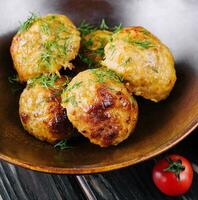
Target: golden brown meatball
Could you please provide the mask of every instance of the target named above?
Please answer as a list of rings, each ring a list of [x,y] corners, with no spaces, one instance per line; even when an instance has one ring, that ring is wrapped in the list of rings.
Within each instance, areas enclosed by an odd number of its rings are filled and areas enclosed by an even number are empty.
[[[140,95],[147,99],[157,102],[167,97],[172,89],[176,80],[176,72],[175,72],[173,56],[167,47],[163,44],[158,39],[145,29],[142,27],[127,27],[113,35],[112,40],[106,45],[105,50],[105,59],[102,63],[103,65],[119,74],[127,81],[128,81],[130,90],[136,95]]]
[[[20,97],[19,106],[19,112],[21,121],[24,127],[30,134],[43,141],[46,141],[50,143],[54,143],[59,140],[66,138],[67,140],[70,136],[70,132],[67,132],[68,122],[69,122],[66,115],[66,110],[60,105],[61,98],[60,96],[65,85],[68,84],[68,78],[66,77],[59,78],[55,75],[45,76],[44,75],[37,78],[31,79],[28,82],[27,86],[22,93]]]
[[[112,35],[112,32],[105,30],[97,30],[88,34],[82,38],[81,45],[80,54],[80,58],[86,65],[87,63],[88,68],[97,67],[101,66],[100,65],[100,61],[104,58],[104,48],[107,43],[108,42],[109,42]]]
[[[27,81],[28,79],[33,78],[46,73],[57,74],[61,67],[67,68],[67,67],[71,69],[73,67],[70,61],[75,58],[78,53],[80,45],[80,34],[72,22],[66,16],[62,15],[49,14],[49,15],[41,17],[32,16],[22,25],[20,30],[14,37],[10,49],[15,68],[17,71],[21,82]]]
[[[89,139],[92,143],[100,145],[102,147],[106,147],[110,145],[116,145],[126,139],[130,135],[134,128],[137,120],[138,111],[138,107],[136,102],[134,98],[130,96],[128,92],[124,86],[120,81],[119,77],[115,73],[111,71],[106,69],[99,68],[97,69],[91,69],[84,71],[80,73],[72,79],[67,88],[62,95],[62,106],[67,109],[68,119],[72,122],[73,126],[77,128],[79,132]]]

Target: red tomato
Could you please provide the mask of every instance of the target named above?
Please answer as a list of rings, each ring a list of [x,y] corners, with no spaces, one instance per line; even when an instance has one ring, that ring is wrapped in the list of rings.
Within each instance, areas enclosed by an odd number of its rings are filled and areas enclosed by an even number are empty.
[[[167,157],[167,158],[159,160],[155,165],[153,169],[152,176],[153,180],[155,184],[161,192],[167,195],[172,196],[176,196],[181,195],[187,192],[189,189],[192,183],[193,177],[193,170],[191,165],[189,161],[185,158],[179,155],[171,155]]]

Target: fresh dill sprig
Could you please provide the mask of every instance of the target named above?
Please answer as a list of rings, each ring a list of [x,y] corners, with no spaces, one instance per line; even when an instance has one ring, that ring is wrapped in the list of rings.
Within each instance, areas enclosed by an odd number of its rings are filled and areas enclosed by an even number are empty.
[[[97,55],[101,56],[102,58],[104,55],[104,47],[102,46],[100,47],[99,48],[95,50],[94,54]]]
[[[78,82],[77,82],[70,86],[71,85],[68,85],[64,92],[69,92],[74,89],[80,87],[82,83],[82,81]]]
[[[80,24],[78,28],[78,29],[81,33],[81,35],[82,37],[98,29],[94,26],[88,23],[84,20],[80,23]]]
[[[36,84],[37,83],[41,84],[44,87],[49,88],[47,87],[55,88],[56,88],[56,87],[55,83],[58,78],[60,78],[55,74],[51,74],[53,75],[42,75],[38,77],[30,79],[27,82],[28,86],[32,86]]]
[[[101,23],[98,29],[101,30],[109,30],[109,26],[106,24],[105,19],[102,19]]]
[[[119,25],[115,25],[112,29],[113,33],[116,33],[120,31],[120,29],[121,31],[123,27],[121,23]]]
[[[147,41],[133,41],[130,43],[134,44],[139,47],[147,49],[151,47],[155,47],[154,46],[150,41],[146,40]]]
[[[8,77],[8,81],[10,84],[11,88],[11,92],[14,94],[16,94],[20,92],[23,88],[24,87],[20,84],[19,79],[20,78],[16,75],[12,75]]]
[[[82,81],[78,82],[77,82],[72,85],[68,85],[66,88],[66,89],[63,90],[64,98],[63,96],[62,102],[65,103],[70,102],[73,106],[77,106],[78,104],[76,100],[75,93],[74,95],[71,91],[76,88],[80,87],[80,86],[82,83]]]
[[[61,150],[72,148],[72,146],[68,145],[68,140],[66,139],[64,139],[60,141],[54,145],[54,148],[57,148]]]
[[[18,32],[23,32],[28,30],[36,20],[38,17],[35,13],[31,13],[31,17],[30,15],[25,22],[21,23],[20,27]]]
[[[148,31],[144,29],[144,30],[139,31],[145,34],[145,35],[149,35],[150,34],[149,31]]]
[[[9,83],[14,84],[19,82],[19,77],[15,74],[8,77],[8,79]]]
[[[116,73],[111,70],[107,69],[103,70],[99,69],[91,69],[91,72],[95,75],[97,79],[96,81],[100,83],[102,83],[109,79],[116,81],[120,83],[122,82],[122,80]]]
[[[94,67],[95,67],[96,63],[97,64],[94,60],[89,57],[84,55],[84,53],[81,53],[78,55],[80,60],[84,63],[88,65],[86,66],[90,69]]]
[[[50,33],[50,28],[47,22],[43,21],[41,21],[40,27],[42,32],[45,34],[49,35]]]
[[[70,102],[73,106],[77,106],[79,104],[77,102],[74,94],[73,94],[69,96],[65,96],[62,101],[64,103]]]

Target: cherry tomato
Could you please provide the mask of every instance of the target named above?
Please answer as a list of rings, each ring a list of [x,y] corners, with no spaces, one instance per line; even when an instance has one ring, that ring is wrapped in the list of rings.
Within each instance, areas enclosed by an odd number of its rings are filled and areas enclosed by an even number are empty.
[[[185,158],[179,155],[173,154],[164,159],[159,160],[155,165],[153,169],[152,176],[154,182],[158,189],[163,193],[170,196],[176,196],[181,195],[187,192],[189,189],[192,183],[193,177],[193,170],[191,165],[189,161]]]

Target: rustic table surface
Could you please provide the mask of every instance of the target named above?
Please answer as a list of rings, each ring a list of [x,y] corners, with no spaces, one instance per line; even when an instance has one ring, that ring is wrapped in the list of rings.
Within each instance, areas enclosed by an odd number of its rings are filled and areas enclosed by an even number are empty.
[[[85,175],[81,176],[67,175],[58,175],[36,172],[12,165],[2,161],[0,163],[0,200],[60,200],[64,199],[68,200],[87,199],[102,199],[109,200],[113,199],[120,200],[151,200],[149,199],[159,200],[163,199],[167,200],[171,199],[192,200],[198,200],[198,157],[197,153],[198,137],[195,130],[192,134],[179,144],[164,154],[173,153],[177,153],[186,157],[191,161],[194,171],[194,180],[191,189],[183,196],[176,198],[167,197],[159,192],[154,185],[151,178],[152,167],[157,159],[165,155],[161,155],[145,162],[123,169],[103,174]]]

